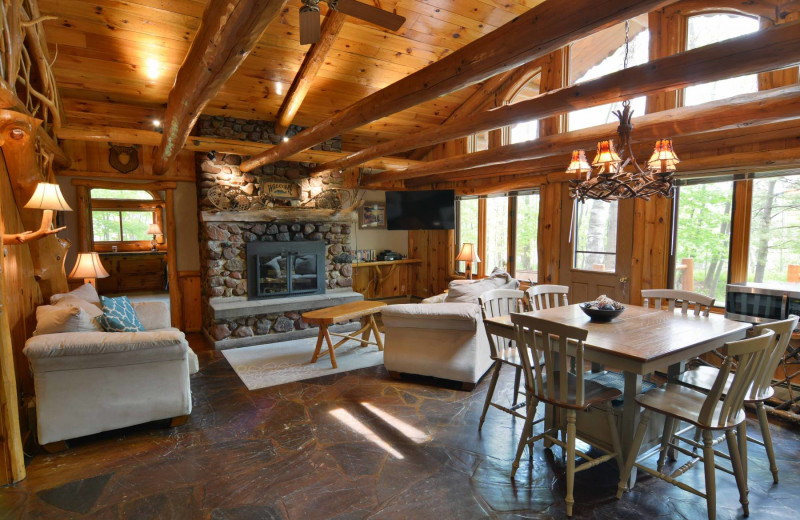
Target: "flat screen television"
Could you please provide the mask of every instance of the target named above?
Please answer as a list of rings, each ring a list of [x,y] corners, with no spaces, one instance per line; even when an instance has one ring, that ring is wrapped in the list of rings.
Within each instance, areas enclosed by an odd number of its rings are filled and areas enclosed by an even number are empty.
[[[386,192],[386,207],[387,229],[392,230],[450,229],[455,229],[455,195],[453,190],[437,190],[433,191],[418,191]]]

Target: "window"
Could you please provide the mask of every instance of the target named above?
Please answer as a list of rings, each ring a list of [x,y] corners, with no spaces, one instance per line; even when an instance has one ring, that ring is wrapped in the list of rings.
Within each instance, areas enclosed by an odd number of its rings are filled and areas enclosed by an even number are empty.
[[[800,282],[800,242],[797,231],[800,226],[800,177],[776,177],[753,180],[750,238],[748,260],[748,281],[757,282]]]
[[[616,268],[616,246],[618,207],[618,202],[607,202],[596,200],[587,200],[583,203],[574,204],[575,212],[573,242],[574,246],[573,263],[573,269],[596,271],[614,272]]]
[[[538,251],[537,244],[539,213],[539,193],[520,195],[516,197],[515,251],[515,277],[520,280],[534,282],[538,280]]]
[[[757,31],[759,27],[759,22],[757,18],[729,13],[715,13],[693,16],[689,17],[687,23],[687,36],[686,49],[689,50]],[[687,87],[684,91],[684,106],[690,106],[756,91],[758,90],[757,75],[753,74]]]
[[[91,215],[92,239],[95,244],[132,244],[138,242],[150,242],[153,237],[146,232],[150,224],[160,223],[161,217],[159,209],[161,202],[156,200],[152,193],[142,190],[112,190],[95,188],[90,191],[91,203]]]
[[[603,76],[623,69],[625,50],[625,24],[621,23],[580,40],[571,46],[570,57],[570,83],[576,84]],[[573,111],[568,114],[568,130],[572,131],[618,121],[613,112],[622,109],[622,103],[614,103]],[[630,20],[630,38],[628,67],[648,62],[649,57],[649,34],[646,15]],[[642,96],[631,100],[631,106],[635,115],[644,115],[646,98]]]
[[[483,258],[485,273],[491,273],[495,268],[499,268],[505,271],[509,270],[508,259],[508,235],[509,201],[509,197],[491,197],[486,200],[486,213],[485,252],[485,258]]]
[[[467,243],[471,243],[478,247],[479,235],[479,199],[466,199],[458,201],[457,206],[458,211],[457,228],[457,243],[458,249],[456,252],[460,251],[461,244]],[[456,268],[458,272],[465,272],[465,262],[458,262]],[[478,272],[477,265],[474,263],[471,270],[474,274]]]

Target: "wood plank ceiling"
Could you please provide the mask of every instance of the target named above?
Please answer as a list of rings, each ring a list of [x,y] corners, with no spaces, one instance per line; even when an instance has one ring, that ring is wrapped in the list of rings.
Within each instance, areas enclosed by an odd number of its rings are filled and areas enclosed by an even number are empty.
[[[169,91],[197,30],[206,2],[194,0],[40,0],[41,13],[58,17],[45,23],[51,56],[57,56],[53,67],[65,108],[67,124],[95,124],[151,130],[153,119],[161,119]],[[375,4],[406,17],[406,24],[395,34],[350,17],[340,33],[294,121],[298,125],[309,126],[364,97],[436,61],[538,5],[543,0],[374,0]],[[205,113],[273,121],[308,48],[298,43],[298,0],[289,0],[283,12],[268,27],[254,51],[206,109]],[[471,87],[379,120],[343,135],[344,150],[356,150],[421,129],[440,124],[477,89]]]

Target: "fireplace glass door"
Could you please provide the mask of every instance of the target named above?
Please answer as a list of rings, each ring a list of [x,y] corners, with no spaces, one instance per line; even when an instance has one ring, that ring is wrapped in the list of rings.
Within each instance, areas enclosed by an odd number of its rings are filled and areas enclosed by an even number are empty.
[[[325,262],[326,246],[323,241],[309,241],[290,244],[251,242],[247,244],[248,273],[255,273],[255,276],[248,276],[248,298],[252,299],[276,297],[299,294],[321,294],[325,292],[326,278]]]
[[[258,292],[259,296],[271,296],[283,294],[287,294],[290,292],[289,281],[289,273],[287,272],[288,260],[288,256],[282,253],[275,253],[258,257]]]
[[[320,278],[318,275],[318,262],[316,254],[292,254],[290,257],[292,268],[291,281],[291,292],[296,293],[317,292],[320,288],[319,284]]]

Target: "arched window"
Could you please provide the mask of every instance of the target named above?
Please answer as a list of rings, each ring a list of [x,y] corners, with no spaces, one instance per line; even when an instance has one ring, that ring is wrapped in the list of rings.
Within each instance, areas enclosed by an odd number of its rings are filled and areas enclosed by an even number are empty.
[[[90,192],[91,235],[95,250],[102,251],[111,250],[113,245],[123,251],[149,249],[153,236],[147,233],[148,227],[155,223],[161,227],[162,220],[161,209],[163,202],[153,193],[143,190],[122,190],[93,188]]]

